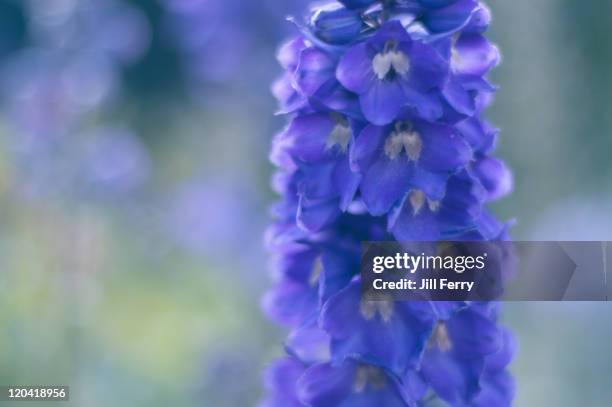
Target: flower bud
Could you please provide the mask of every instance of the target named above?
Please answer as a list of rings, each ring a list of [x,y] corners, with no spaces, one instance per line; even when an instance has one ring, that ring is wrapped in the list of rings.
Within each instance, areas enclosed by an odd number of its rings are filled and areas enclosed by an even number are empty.
[[[363,26],[363,22],[357,11],[347,9],[343,7],[337,7],[328,9],[320,9],[313,13],[310,19],[310,28],[314,35],[320,39],[328,43],[338,45],[349,43],[355,39],[361,31]]]

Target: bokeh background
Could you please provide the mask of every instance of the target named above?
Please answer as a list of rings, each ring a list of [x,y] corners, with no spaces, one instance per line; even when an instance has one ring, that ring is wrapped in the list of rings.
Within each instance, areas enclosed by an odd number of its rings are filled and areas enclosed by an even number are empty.
[[[259,312],[259,297],[268,284],[262,234],[268,220],[267,207],[274,198],[267,183],[271,172],[266,156],[272,135],[283,125],[268,87],[280,70],[273,59],[278,43],[294,29],[284,20],[287,14],[301,15],[307,0],[0,0],[0,384],[70,384],[73,406],[249,406],[260,397],[260,371],[272,357],[282,352],[282,334]],[[492,78],[501,87],[489,117],[503,130],[498,152],[515,171],[515,192],[493,208],[500,217],[518,220],[512,236],[520,240],[612,240],[612,3],[605,0],[583,3],[570,0],[490,0],[495,18],[491,33],[505,59]],[[602,303],[507,303],[504,318],[520,338],[520,350],[512,369],[518,381],[517,406],[612,406],[612,307]]]

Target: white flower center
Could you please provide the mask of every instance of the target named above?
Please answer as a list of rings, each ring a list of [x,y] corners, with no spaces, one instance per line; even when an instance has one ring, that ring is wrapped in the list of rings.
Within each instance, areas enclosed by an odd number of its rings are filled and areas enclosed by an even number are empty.
[[[396,130],[386,139],[384,149],[385,154],[391,159],[397,158],[405,148],[406,154],[411,161],[416,161],[419,159],[422,149],[422,139],[418,133],[410,130]]]
[[[438,321],[435,326],[429,339],[427,345],[430,348],[434,346],[438,346],[439,350],[444,352],[449,351],[452,347],[452,343],[445,323],[441,321]]]
[[[323,269],[322,264],[321,258],[319,255],[314,261],[310,276],[309,277],[309,283],[311,287],[313,287],[317,285],[319,281],[322,270]]]
[[[458,51],[456,49],[454,45],[451,49],[451,68],[453,71],[457,70],[457,67],[460,66],[461,62],[462,62],[462,58]]]
[[[459,37],[460,36],[456,35],[452,37],[451,52],[451,70],[455,71],[458,68],[462,61],[462,58],[456,47],[456,43]]]
[[[348,146],[350,142],[352,132],[350,127],[348,123],[345,119],[340,117],[341,118],[333,118],[337,121],[335,125],[328,137],[326,141],[326,149],[330,149],[337,146],[342,153],[346,153]]]
[[[375,366],[369,365],[363,365],[358,367],[355,373],[355,377],[353,385],[353,391],[359,393],[363,392],[369,383],[374,389],[379,389],[383,388],[386,384],[386,377],[381,369]]]
[[[376,316],[379,313],[384,322],[389,322],[393,313],[394,308],[394,304],[392,300],[379,300],[375,301],[371,300],[362,300],[360,304],[360,311],[362,315],[366,320],[370,320]]]
[[[427,201],[430,211],[435,212],[440,208],[440,201],[438,201],[432,200],[428,198]]]
[[[392,71],[401,76],[406,75],[410,69],[410,61],[407,55],[400,51],[394,50],[389,51],[385,50],[383,52],[376,54],[372,61],[372,68],[378,79],[382,80],[386,78],[388,74]]]
[[[413,209],[413,214],[414,216],[418,215],[425,203],[426,199],[425,194],[420,190],[410,190],[408,198],[410,203]]]

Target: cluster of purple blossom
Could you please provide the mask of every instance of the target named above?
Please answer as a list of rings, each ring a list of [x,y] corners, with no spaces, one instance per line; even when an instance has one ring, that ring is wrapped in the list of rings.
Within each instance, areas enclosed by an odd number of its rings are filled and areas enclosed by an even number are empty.
[[[274,140],[270,159],[279,168],[273,179],[273,187],[283,198],[272,210],[276,219],[266,238],[273,255],[274,288],[263,299],[268,316],[291,329],[285,348],[288,354],[268,368],[266,378],[267,394],[263,407],[313,406],[423,406],[441,401],[453,406],[509,406],[512,402],[515,384],[507,369],[516,347],[511,333],[498,324],[499,303],[365,301],[361,298],[359,277],[360,241],[507,240],[507,225],[496,220],[483,206],[511,191],[512,177],[504,164],[492,156],[498,131],[483,118],[483,111],[491,103],[495,89],[485,76],[500,60],[498,49],[483,36],[492,18],[487,6],[475,0],[340,0],[315,5],[305,24],[296,23],[300,33],[282,46],[277,57],[286,72],[272,88],[290,122]]]
[[[104,191],[114,193],[128,191],[142,183],[147,175],[149,164],[148,152],[133,133],[122,124],[100,123],[99,118],[109,106],[118,92],[122,67],[138,60],[147,49],[149,42],[149,23],[140,11],[120,1],[114,0],[90,1],[92,0],[61,2],[24,2],[23,6],[27,27],[26,46],[0,61],[2,77],[0,82],[1,100],[8,124],[7,147],[15,173],[17,194],[35,196],[54,194],[65,197],[76,190],[87,193]]]

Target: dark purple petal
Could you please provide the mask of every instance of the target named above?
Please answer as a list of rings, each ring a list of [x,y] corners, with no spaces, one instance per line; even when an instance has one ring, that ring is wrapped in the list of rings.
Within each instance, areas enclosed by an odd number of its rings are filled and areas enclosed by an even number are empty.
[[[456,124],[456,127],[461,134],[472,147],[475,152],[485,152],[493,146],[497,132],[497,130],[493,129],[477,117],[471,117]]]
[[[424,192],[429,199],[436,201],[442,200],[446,192],[446,185],[449,175],[445,173],[431,172],[419,167],[416,167],[414,175],[412,179],[411,186]]]
[[[328,332],[332,332],[334,337],[338,339],[348,338],[357,332],[362,321],[359,312],[359,303],[360,297],[358,284],[352,283],[336,294],[326,302],[322,310],[320,321],[320,326]]]
[[[414,118],[426,120],[432,122],[436,121],[441,118],[443,111],[443,106],[439,96],[439,91],[436,90],[423,93],[408,86],[403,86],[404,91],[404,95],[406,99],[402,115],[406,114],[410,118]]]
[[[269,392],[268,397],[260,405],[260,407],[301,407],[304,405],[298,400],[297,389],[297,382],[299,378],[304,372],[306,368],[302,363],[295,359],[291,358],[283,358],[270,365],[265,371],[264,380],[265,385]]]
[[[434,9],[445,7],[451,4],[457,0],[418,0],[418,3],[425,7],[429,8]]]
[[[326,146],[329,137],[334,127],[334,122],[328,114],[315,113],[317,114],[302,115],[295,117],[285,132],[285,136],[287,148],[294,156],[300,160],[309,162],[321,160],[328,157],[328,150]]]
[[[331,296],[347,286],[359,268],[359,264],[357,253],[345,252],[340,252],[336,250],[327,250],[321,259],[323,268],[320,280],[319,291],[320,297],[322,301],[326,301]]]
[[[502,331],[497,326],[494,320],[475,311],[469,308],[465,308],[456,313],[455,315],[446,321],[448,332],[452,346],[452,350],[458,358],[464,359],[477,358],[482,358],[500,351],[502,349],[503,341]],[[478,332],[478,335],[474,335],[473,332]]]
[[[358,98],[355,94],[348,91],[334,78],[321,86],[309,99],[310,104],[315,110],[324,111],[332,111],[340,113],[352,118],[362,119],[362,115]]]
[[[478,2],[474,0],[457,0],[447,6],[427,12],[422,19],[427,28],[435,33],[445,32],[457,30],[469,22],[472,12],[477,8]]]
[[[308,96],[312,95],[326,83],[331,79],[334,79],[334,74],[336,66],[336,62],[333,58],[323,51],[313,47],[310,47],[303,50],[300,54],[299,63],[295,71],[295,80],[297,85],[301,92]]]
[[[330,341],[329,337],[322,329],[318,327],[316,318],[313,318],[291,332],[287,340],[286,345],[291,354],[295,355],[301,360],[309,363],[320,362],[329,360],[330,350]]]
[[[374,0],[338,0],[348,8],[353,9],[364,8],[370,5],[376,1]]]
[[[471,235],[470,238],[478,240],[508,240],[507,233],[508,228],[512,225],[513,222],[503,223],[498,220],[487,210],[482,210],[475,222],[475,229]]]
[[[412,43],[412,39],[400,21],[396,20],[391,20],[382,25],[375,34],[369,41],[373,45],[379,50],[383,50],[386,42],[390,40],[396,41],[404,45],[409,45]]]
[[[389,133],[389,128],[371,125],[367,125],[360,133],[353,144],[350,149],[350,163],[351,167],[354,171],[365,172],[367,169],[378,156],[382,152],[382,148],[385,138]]]
[[[316,164],[309,164],[301,163],[299,168],[298,179],[298,194],[306,198],[309,202],[313,202],[323,200],[329,200],[338,196],[334,187],[333,175],[336,164],[333,160],[329,162]]]
[[[306,99],[299,93],[296,90],[293,86],[293,76],[286,72],[283,76],[275,81],[272,86],[272,93],[279,102],[280,104],[280,111],[276,113],[284,114],[292,112],[300,109],[304,107],[306,103]]]
[[[447,184],[447,190],[446,195],[437,213],[439,221],[450,229],[460,230],[472,227],[476,219],[480,217],[483,202],[486,198],[486,191],[478,181],[473,177],[464,172],[450,178]]]
[[[302,376],[298,382],[299,396],[301,401],[306,404],[313,407],[326,407],[339,405],[346,397],[351,390],[353,384],[356,365],[348,362],[339,367],[335,368],[329,363],[316,364],[310,367]]]
[[[339,407],[370,407],[374,406],[397,407],[407,407],[406,401],[405,401],[397,390],[394,384],[389,383],[380,388],[369,388],[362,392],[352,392],[349,396]],[[391,381],[388,377],[387,380]]]
[[[402,107],[407,102],[401,85],[399,81],[379,80],[375,80],[370,88],[363,93],[360,97],[360,103],[365,118],[373,124],[382,126],[391,123],[398,115]]]
[[[299,200],[299,204],[296,217],[297,224],[304,229],[313,232],[319,231],[332,222],[340,215],[340,212],[337,199],[319,201],[319,200],[312,201],[302,196]]]
[[[408,55],[410,60],[410,76],[409,81],[411,86],[422,91],[426,91],[441,85],[447,77],[449,72],[449,63],[435,48],[430,45],[419,42],[415,42],[410,45],[403,45],[398,48]]]
[[[282,246],[282,255],[278,254],[272,259],[273,276],[277,278],[288,277],[294,281],[308,282],[312,271],[315,260],[319,254],[312,246],[302,243],[292,242]]]
[[[399,376],[406,374],[407,370],[417,365],[422,351],[434,325],[429,315],[415,312],[419,305],[389,301],[362,301],[360,281],[353,281],[350,285],[330,298],[322,309],[320,323],[322,328],[332,336],[332,351],[335,359],[342,360],[347,357],[357,358],[361,361],[379,366],[385,367]]]
[[[473,34],[467,33],[461,35],[455,43],[454,48],[456,52],[453,57],[452,62],[453,71],[459,75],[466,75],[479,77],[486,74],[492,68],[499,63],[500,55],[497,47],[492,44],[483,36],[479,34]]]
[[[434,172],[451,172],[468,163],[472,157],[472,151],[468,144],[448,126],[423,123],[416,127],[423,140],[423,146],[419,161],[419,165],[425,169]]]
[[[502,345],[499,351],[489,356],[486,362],[486,368],[487,372],[493,372],[505,369],[510,363],[516,351],[517,346],[515,336],[507,329],[501,328],[502,338]]]
[[[483,361],[472,360],[463,363],[452,357],[451,351],[443,351],[435,347],[426,352],[423,358],[421,371],[435,393],[443,400],[453,406],[469,406],[480,389],[479,384],[479,377],[482,372]]]
[[[313,34],[323,41],[336,45],[347,44],[354,40],[360,33],[364,24],[358,12],[341,7],[328,6],[317,10],[310,19],[309,25]],[[371,3],[373,1],[367,0]],[[363,3],[363,1],[357,3]]]
[[[299,324],[317,308],[317,301],[316,290],[306,284],[300,283],[290,279],[284,279],[274,287],[275,288],[267,293],[262,300],[262,306],[267,315],[276,322],[285,325],[290,325]]]
[[[361,43],[352,47],[343,55],[338,64],[336,72],[336,76],[338,80],[343,86],[349,90],[359,94],[366,92],[376,78],[372,66],[373,53],[367,43]]]
[[[334,185],[340,196],[340,201],[339,206],[342,211],[345,211],[353,200],[357,191],[362,178],[361,174],[351,171],[348,156],[344,156],[337,164],[332,175]]]
[[[446,102],[453,109],[456,114],[456,118],[451,121],[455,122],[467,117],[473,115],[476,109],[475,102],[471,94],[460,84],[456,81],[450,80],[452,81],[447,82],[442,89],[442,93]]]
[[[277,53],[277,59],[283,68],[289,71],[294,71],[297,66],[299,59],[300,51],[305,48],[304,38],[300,37],[296,37],[289,40],[282,44]]]
[[[426,202],[423,208],[417,214],[412,206],[408,198],[403,203],[400,210],[399,215],[395,218],[390,231],[398,241],[432,241],[440,239],[441,234],[440,225],[435,215],[427,207]]]
[[[368,210],[372,215],[377,216],[385,214],[409,189],[415,170],[414,164],[408,160],[406,156],[402,155],[394,159],[389,159],[386,155],[382,154],[377,157],[365,173],[361,183],[360,189],[363,200]]]
[[[487,407],[491,406],[502,407],[510,407],[513,405],[513,401],[516,385],[514,380],[510,374],[506,371],[500,371],[493,374],[488,375],[483,379],[481,384],[482,388],[471,404],[475,407]]]
[[[495,200],[511,192],[513,187],[513,179],[512,174],[505,164],[500,160],[490,157],[485,157],[475,162],[472,168],[482,184],[487,191],[489,200]]]

